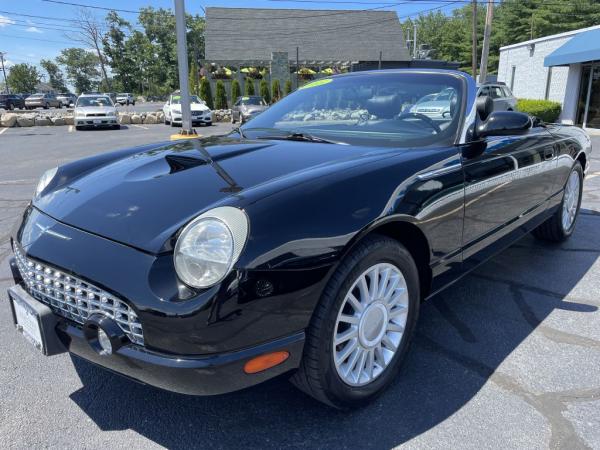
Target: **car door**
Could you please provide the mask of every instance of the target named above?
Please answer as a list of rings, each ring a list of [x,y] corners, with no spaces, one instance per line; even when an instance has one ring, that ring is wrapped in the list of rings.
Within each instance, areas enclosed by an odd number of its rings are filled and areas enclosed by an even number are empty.
[[[494,105],[494,111],[504,111],[508,110],[508,104],[505,97],[503,90],[500,86],[489,86],[489,94],[493,101]]]
[[[480,144],[482,149],[471,157],[463,157],[463,168],[465,179],[465,210],[463,236],[463,257],[466,264],[468,259],[478,254],[485,255],[484,249],[519,227],[523,233],[529,232],[526,222],[545,210],[547,202],[553,191],[556,163],[554,139],[546,129],[541,127],[534,127],[523,134],[517,135],[488,137]],[[476,264],[479,257],[472,262]]]

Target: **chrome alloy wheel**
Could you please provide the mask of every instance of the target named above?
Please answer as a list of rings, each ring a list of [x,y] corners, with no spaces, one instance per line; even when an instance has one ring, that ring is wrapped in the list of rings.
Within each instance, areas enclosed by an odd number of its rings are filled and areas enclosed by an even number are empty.
[[[580,188],[580,179],[578,171],[572,171],[566,184],[565,189],[562,210],[562,227],[565,232],[569,231],[575,220],[579,204]]]
[[[405,279],[401,271],[394,265],[387,263],[379,263],[367,269],[356,279],[346,294],[337,317],[334,329],[333,351],[334,365],[339,376],[347,384],[353,386],[364,386],[378,377],[390,363],[398,350],[405,330],[409,305],[408,291]]]

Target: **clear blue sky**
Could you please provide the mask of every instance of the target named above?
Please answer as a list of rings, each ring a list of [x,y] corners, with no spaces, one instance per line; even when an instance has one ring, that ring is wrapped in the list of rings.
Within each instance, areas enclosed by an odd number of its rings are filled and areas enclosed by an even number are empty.
[[[41,0],[0,0],[0,52],[6,52],[7,65],[24,62],[37,65],[42,58],[55,58],[63,47],[82,46],[75,42],[70,42],[63,30],[68,28],[69,24],[68,20],[75,18],[79,7],[65,4],[53,3]],[[272,8],[333,9],[358,9],[395,10],[402,21],[408,15],[415,15],[422,11],[438,8],[449,14],[453,9],[465,5],[464,0],[451,4],[448,0],[437,1],[431,0],[395,0],[379,2],[375,0],[334,0],[328,2],[255,0],[251,1],[233,0],[210,1],[186,0],[186,12],[203,15],[203,8],[209,6]],[[67,3],[72,3],[136,11],[145,6],[173,8],[173,0],[63,0]],[[122,16],[135,23],[137,14],[122,12]],[[107,11],[99,9],[88,9],[102,19]]]

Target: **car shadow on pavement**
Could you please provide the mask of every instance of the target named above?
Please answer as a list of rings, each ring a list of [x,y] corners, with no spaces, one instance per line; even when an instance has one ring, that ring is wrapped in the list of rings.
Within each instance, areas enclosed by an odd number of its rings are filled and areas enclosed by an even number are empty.
[[[191,397],[167,392],[139,384],[105,371],[73,356],[73,362],[84,386],[70,397],[102,430],[131,430],[162,446],[169,448],[188,448],[194,446],[209,448],[259,447],[264,448],[300,447],[319,448],[389,448],[403,443],[440,424],[463,408],[490,381],[497,390],[496,396],[515,396],[525,400],[552,423],[555,418],[532,400],[525,387],[501,365],[509,355],[519,352],[519,346],[525,341],[531,342],[533,332],[555,343],[566,342],[585,345],[587,338],[541,324],[554,310],[588,314],[599,309],[592,296],[580,295],[577,286],[600,255],[600,238],[593,232],[600,224],[600,214],[583,210],[577,228],[570,242],[558,245],[545,244],[528,237],[501,253],[445,292],[423,304],[415,340],[397,381],[373,403],[356,411],[342,412],[323,406],[297,390],[282,377],[240,392],[212,397]],[[522,370],[535,377],[537,359],[521,357]],[[488,413],[509,414],[503,410]]]

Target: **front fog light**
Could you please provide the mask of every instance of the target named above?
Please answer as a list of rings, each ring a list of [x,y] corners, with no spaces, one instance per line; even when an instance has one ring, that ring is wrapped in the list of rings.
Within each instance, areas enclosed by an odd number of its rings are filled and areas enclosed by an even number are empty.
[[[96,353],[106,356],[111,355],[118,351],[124,344],[128,342],[127,338],[124,333],[114,320],[103,314],[97,313],[90,316],[88,320],[84,323],[83,328],[84,335],[89,344]]]
[[[99,327],[98,332],[98,342],[105,354],[112,354],[112,346],[109,338],[105,331]]]

